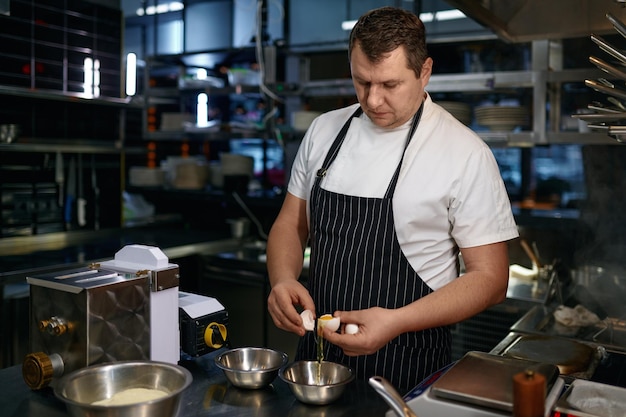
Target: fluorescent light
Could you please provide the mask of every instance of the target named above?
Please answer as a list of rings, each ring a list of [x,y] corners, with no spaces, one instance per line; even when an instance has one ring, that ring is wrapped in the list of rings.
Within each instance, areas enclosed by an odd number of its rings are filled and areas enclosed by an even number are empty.
[[[184,9],[184,4],[181,2],[172,2],[170,3],[169,4],[169,11],[179,11]]]
[[[420,21],[421,19],[423,23],[433,22],[431,21],[435,20],[435,14],[431,12],[420,13]]]
[[[93,75],[93,93],[94,97],[99,97],[100,95],[100,61],[96,58],[93,63],[94,72]]]
[[[208,127],[208,95],[205,93],[200,93],[197,97],[197,109],[196,113],[197,125],[199,127]]]
[[[342,30],[347,31],[351,30],[356,24],[357,22],[357,20],[349,20],[347,21],[343,21],[341,25]]]
[[[136,93],[136,80],[137,62],[136,53],[128,53],[126,60],[126,96],[134,96]]]
[[[83,68],[84,74],[83,92],[86,94],[92,95],[93,79],[93,59],[87,56],[84,60]]]
[[[439,21],[457,20],[458,19],[466,18],[466,15],[464,13],[457,9],[452,9],[450,10],[443,10],[435,12],[434,20]]]
[[[435,12],[426,12],[419,15],[421,22],[427,23],[435,21],[444,21],[460,19],[467,17],[464,13],[457,9],[451,9],[449,10],[443,10]],[[351,30],[354,26],[358,20],[347,20],[342,22],[341,26],[342,30],[347,31]]]
[[[170,12],[180,11],[184,9],[184,5],[183,2],[176,1],[164,4],[160,4],[156,6],[149,6],[145,8],[140,8],[135,11],[138,16],[159,14]]]

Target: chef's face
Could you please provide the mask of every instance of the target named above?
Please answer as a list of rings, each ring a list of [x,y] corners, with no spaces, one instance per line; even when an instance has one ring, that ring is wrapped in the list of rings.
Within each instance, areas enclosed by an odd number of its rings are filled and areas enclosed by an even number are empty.
[[[358,100],[364,112],[378,127],[395,128],[407,122],[418,110],[425,97],[424,89],[429,80],[432,67],[432,58],[427,58],[422,67],[419,78],[414,71],[408,67],[405,55],[405,49],[402,45],[386,55],[378,62],[372,63],[363,52],[357,43],[352,51],[350,61],[352,77]]]

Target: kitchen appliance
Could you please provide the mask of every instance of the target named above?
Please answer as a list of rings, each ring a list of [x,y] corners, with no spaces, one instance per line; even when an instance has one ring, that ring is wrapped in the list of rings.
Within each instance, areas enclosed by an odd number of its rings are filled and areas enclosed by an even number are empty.
[[[27,277],[30,288],[30,345],[31,353],[26,356],[22,367],[24,380],[31,389],[40,389],[54,382],[53,380],[80,368],[100,363],[124,360],[152,360],[176,364],[180,357],[179,318],[179,266],[171,263],[162,251],[155,247],[140,245],[127,245],[117,252],[114,259],[76,269],[35,276]]]
[[[203,355],[215,350],[229,345],[228,331],[227,327],[228,323],[228,312],[220,302],[215,298],[180,291],[179,296],[180,330],[181,342],[181,350],[190,356],[195,357]]]
[[[403,399],[412,411],[419,416],[474,417],[496,417],[511,416],[513,409],[513,376],[528,369],[546,376],[546,396],[545,409],[548,416],[563,389],[565,382],[559,375],[558,368],[553,365],[532,361],[509,358],[482,352],[470,351],[457,361],[433,374],[406,394]],[[389,410],[386,417],[395,417],[394,410]]]
[[[526,341],[538,336],[560,340],[559,344],[565,343],[564,340],[568,340],[572,343],[591,347],[595,351],[587,371],[572,374],[571,377],[581,379],[623,387],[626,387],[626,320],[615,317],[610,305],[615,303],[604,300],[601,305],[612,314],[599,323],[591,326],[571,327],[560,325],[554,320],[554,308],[543,306],[535,306],[511,327],[509,334],[502,339],[500,343],[490,351],[495,354],[501,354],[518,339],[523,336]],[[574,350],[554,349],[560,353],[565,354]],[[564,361],[565,357],[561,355],[560,362]],[[570,377],[566,375],[566,380]]]

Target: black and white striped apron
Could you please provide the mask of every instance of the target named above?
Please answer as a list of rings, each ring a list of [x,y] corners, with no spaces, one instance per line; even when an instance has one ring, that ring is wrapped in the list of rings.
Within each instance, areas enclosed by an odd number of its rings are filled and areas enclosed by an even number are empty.
[[[330,192],[321,188],[320,183],[328,168],[333,162],[346,135],[353,117],[358,117],[363,111],[359,108],[345,123],[328,152],[311,191],[310,209],[311,217],[311,252],[309,278],[309,290],[315,303],[318,316],[338,310],[347,311],[365,309],[376,306],[392,309],[404,306],[432,292],[413,269],[402,252],[395,230],[392,206],[392,200],[404,155],[401,159],[383,198],[358,197]],[[402,393],[407,392],[429,375],[447,365],[451,359],[451,335],[448,326],[401,334],[374,354],[355,357],[347,357],[341,349],[329,343],[325,344],[324,360],[342,363],[352,368],[359,379],[366,379],[374,375],[384,376]],[[307,332],[298,349],[297,360],[316,360],[317,354],[313,332]],[[421,107],[414,117],[406,141],[405,150],[417,127],[422,111]]]

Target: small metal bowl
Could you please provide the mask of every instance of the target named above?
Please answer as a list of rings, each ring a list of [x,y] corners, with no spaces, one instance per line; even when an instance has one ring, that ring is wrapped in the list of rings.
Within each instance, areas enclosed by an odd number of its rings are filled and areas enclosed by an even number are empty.
[[[332,362],[302,361],[297,361],[284,368],[279,374],[280,378],[288,384],[295,397],[300,401],[307,404],[321,405],[330,403],[336,401],[343,393],[348,383],[354,380],[355,377],[353,372],[350,368],[340,364]]]
[[[130,417],[139,416],[162,417],[175,417],[179,411],[181,393],[192,383],[192,375],[188,370],[180,366],[167,363],[151,361],[121,361],[119,362],[96,365],[80,369],[69,374],[60,379],[54,389],[55,395],[64,402],[70,415],[74,417]],[[116,394],[135,388],[153,389],[167,392],[166,396],[151,400],[123,405],[96,405],[95,402],[111,398]]]
[[[285,353],[275,350],[266,348],[250,347],[242,347],[229,350],[219,355],[215,358],[215,362],[218,367],[223,370],[226,377],[230,383],[239,388],[256,389],[268,386],[276,377],[280,368],[287,363],[288,358]]]

